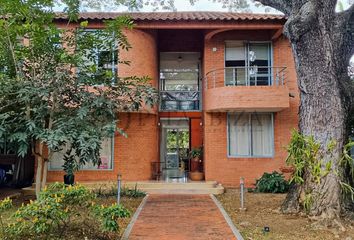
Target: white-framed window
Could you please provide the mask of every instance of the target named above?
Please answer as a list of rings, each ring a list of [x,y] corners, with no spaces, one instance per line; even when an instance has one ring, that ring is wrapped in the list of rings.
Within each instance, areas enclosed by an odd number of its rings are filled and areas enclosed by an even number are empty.
[[[274,134],[273,113],[228,113],[228,155],[231,157],[273,157],[274,151]]]
[[[268,85],[272,85],[272,56],[272,46],[271,42],[254,42],[232,41],[225,41],[225,86],[247,86]]]
[[[80,170],[112,170],[113,168],[114,154],[114,139],[113,137],[111,138],[107,138],[102,141],[100,155],[101,161],[101,165],[99,166],[95,165],[92,163],[88,163],[82,166]],[[67,149],[65,146],[61,151],[57,152],[54,153],[50,161],[49,162],[49,170],[62,170],[63,168],[64,160],[64,156]]]
[[[100,83],[100,74],[106,74],[111,75],[112,82],[114,82],[118,72],[118,50],[117,48],[118,44],[115,38],[114,34],[109,34],[105,32],[101,29],[86,29],[82,32],[80,32],[81,37],[85,37],[86,41],[97,41],[91,44],[92,48],[90,49],[86,49],[83,56],[82,66],[78,68],[79,77],[90,77],[96,79],[96,85]],[[92,74],[86,71],[98,72],[96,74]],[[82,76],[80,76],[80,72]]]

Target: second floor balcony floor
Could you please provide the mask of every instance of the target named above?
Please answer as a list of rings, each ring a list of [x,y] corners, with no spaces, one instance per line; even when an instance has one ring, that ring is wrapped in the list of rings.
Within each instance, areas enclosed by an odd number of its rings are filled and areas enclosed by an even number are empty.
[[[206,74],[204,78],[204,110],[209,112],[222,111],[243,111],[250,112],[254,111],[263,112],[275,112],[283,110],[290,107],[289,98],[289,91],[286,84],[287,80],[287,68],[285,67],[250,66],[246,67],[228,67],[211,71]]]

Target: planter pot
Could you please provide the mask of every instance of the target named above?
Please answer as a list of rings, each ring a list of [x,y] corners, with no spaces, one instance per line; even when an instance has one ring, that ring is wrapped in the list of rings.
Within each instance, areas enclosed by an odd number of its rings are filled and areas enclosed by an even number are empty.
[[[287,167],[280,167],[280,171],[283,173],[292,173],[296,170],[294,168],[290,166],[285,166]]]
[[[64,175],[64,183],[67,185],[73,185],[74,183],[75,176],[73,175]]]
[[[191,161],[191,171],[194,172],[199,171],[200,160],[199,157],[195,157],[197,158],[192,158]]]
[[[189,174],[189,178],[193,181],[200,181],[204,179],[204,173],[202,172],[196,171],[194,172],[190,172]]]

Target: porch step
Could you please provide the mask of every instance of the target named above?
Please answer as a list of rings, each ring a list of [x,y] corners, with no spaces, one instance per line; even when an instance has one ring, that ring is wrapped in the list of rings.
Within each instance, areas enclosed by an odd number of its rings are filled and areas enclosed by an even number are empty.
[[[192,182],[194,181],[184,182],[175,182],[153,181],[136,181],[138,182],[131,181],[133,182],[123,182],[122,186],[132,189],[136,188],[150,194],[222,194],[224,191],[224,187],[220,184],[215,181],[200,181]],[[103,186],[102,183],[98,183],[82,182],[81,184],[88,186],[90,188],[97,189],[101,188],[102,190],[106,189],[115,188],[118,184],[114,182],[106,183],[105,182]]]
[[[178,183],[178,182],[149,181],[138,181],[136,182],[132,181],[127,182],[122,182],[122,187],[124,187],[132,189],[136,188],[150,194],[220,194],[224,193],[224,187],[220,184],[215,181],[201,181],[195,182],[191,181]],[[101,182],[77,182],[91,189],[105,191],[117,188],[117,182],[109,181]],[[24,196],[35,196],[35,183],[31,187],[23,188],[22,192]]]
[[[147,188],[141,189],[144,191],[150,194],[212,194],[216,195],[224,193],[224,188],[220,185],[218,185],[218,186],[210,188],[202,187],[204,188],[185,188],[177,187],[179,188],[174,188],[171,186],[170,186],[166,188]]]
[[[29,187],[22,188],[21,191],[24,197],[34,196],[36,195],[35,192],[35,186],[33,185]]]

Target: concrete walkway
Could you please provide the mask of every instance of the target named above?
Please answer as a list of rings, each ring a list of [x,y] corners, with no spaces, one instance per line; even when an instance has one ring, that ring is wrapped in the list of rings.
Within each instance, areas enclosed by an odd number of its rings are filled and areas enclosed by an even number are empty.
[[[215,198],[211,195],[149,195],[144,201],[142,207],[137,211],[125,233],[122,239],[137,240],[205,240],[209,239],[216,240],[243,240],[224,211]]]
[[[0,200],[1,200],[7,197],[14,198],[21,196],[21,189],[10,188],[2,187],[4,188],[0,188]]]

